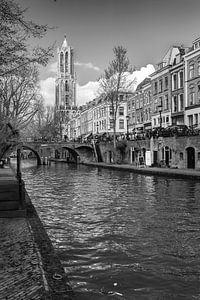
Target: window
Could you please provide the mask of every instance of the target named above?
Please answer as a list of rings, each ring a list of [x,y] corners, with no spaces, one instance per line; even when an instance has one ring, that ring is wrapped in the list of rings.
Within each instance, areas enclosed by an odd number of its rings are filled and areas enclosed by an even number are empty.
[[[152,92],[148,91],[148,103],[150,103],[151,97],[151,93]]]
[[[189,77],[190,79],[194,77],[194,64],[192,64],[194,63],[190,64],[189,69]]]
[[[175,96],[177,95],[173,96],[172,100],[173,98],[173,112],[177,112],[178,110],[177,96]]]
[[[148,109],[148,118],[150,121],[151,117],[151,111],[149,107]]]
[[[166,116],[166,122],[168,125],[169,121],[169,116]]]
[[[168,94],[165,95],[164,105],[164,109],[167,110],[169,109],[169,103]]]
[[[195,99],[194,86],[190,86],[189,91],[190,89],[189,94],[189,106],[194,105],[195,101]]]
[[[172,90],[176,90],[177,88],[177,74],[173,74],[172,85]]]
[[[124,97],[123,95],[119,95],[119,101],[122,102]]]
[[[156,81],[154,84],[154,94],[157,94],[158,90],[158,85]]]
[[[199,151],[197,155],[198,159],[199,161],[200,159],[200,153]]]
[[[60,72],[64,72],[64,56],[62,52],[60,54]]]
[[[180,160],[183,160],[183,152],[180,152]]]
[[[67,91],[68,93],[69,89],[68,80],[67,82],[66,80],[65,85],[65,91]]]
[[[188,122],[189,126],[193,126],[193,115],[189,115],[188,118]]]
[[[179,88],[182,88],[184,84],[183,79],[183,72],[182,70],[179,74]]]
[[[194,126],[198,126],[198,114],[194,114]]]
[[[124,107],[122,106],[120,107],[119,108],[119,116],[124,116]]]
[[[112,119],[110,119],[110,128],[111,130],[114,126],[114,120]]]
[[[66,95],[65,100],[66,107],[69,106],[69,99],[68,95]]]
[[[197,103],[200,103],[200,82],[198,82],[197,85]]]
[[[68,52],[66,52],[65,55],[65,71],[67,74],[68,70]]]
[[[113,107],[111,105],[110,108],[110,115],[114,115]]]
[[[165,89],[168,89],[168,77],[165,77]]]
[[[197,73],[199,77],[200,75],[200,61],[198,61],[197,68]]]
[[[119,129],[124,129],[124,119],[120,119],[119,122]]]
[[[163,81],[162,80],[163,79],[159,80],[159,92],[162,92],[163,88]]]
[[[179,97],[179,110],[182,111],[183,111],[184,107],[184,103],[183,94],[180,94]]]

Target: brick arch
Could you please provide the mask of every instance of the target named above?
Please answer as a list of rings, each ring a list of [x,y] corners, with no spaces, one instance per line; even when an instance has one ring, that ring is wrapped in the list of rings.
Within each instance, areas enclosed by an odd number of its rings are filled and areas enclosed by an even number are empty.
[[[23,149],[27,149],[33,152],[35,155],[37,159],[37,165],[41,165],[42,163],[41,162],[41,158],[38,152],[34,149],[26,145],[22,145],[22,146]]]
[[[66,146],[64,146],[58,149],[54,149],[59,151],[59,149],[64,149],[68,150],[71,155],[72,153],[73,158],[74,157],[76,163],[77,161],[77,157],[79,157],[79,154],[76,150]]]

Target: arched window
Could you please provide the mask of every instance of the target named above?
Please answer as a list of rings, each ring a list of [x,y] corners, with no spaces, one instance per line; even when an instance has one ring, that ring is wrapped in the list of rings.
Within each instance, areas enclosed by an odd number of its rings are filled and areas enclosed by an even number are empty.
[[[189,77],[190,79],[194,77],[194,62],[192,62],[191,64],[190,62],[189,69]]]
[[[69,91],[69,88],[68,81],[65,81],[65,91]]]
[[[180,160],[183,160],[183,152],[180,152]]]
[[[64,72],[64,56],[62,52],[60,54],[60,72]]]
[[[197,65],[197,75],[200,76],[200,60],[198,60]]]
[[[66,52],[65,55],[65,71],[67,74],[68,70],[68,52]]]

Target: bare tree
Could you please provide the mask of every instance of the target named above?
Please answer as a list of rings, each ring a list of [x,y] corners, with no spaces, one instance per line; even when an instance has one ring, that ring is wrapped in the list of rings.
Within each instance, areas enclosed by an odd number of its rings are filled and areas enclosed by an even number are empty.
[[[10,123],[13,128],[20,130],[24,128],[30,122],[37,111],[39,103],[41,100],[41,96],[39,92],[38,82],[38,78],[37,69],[33,66],[31,69],[23,68],[23,72],[17,75],[16,74],[4,76],[0,81],[0,116],[1,122],[6,123]]]
[[[20,129],[24,128],[30,122],[37,111],[41,100],[39,93],[37,82],[37,66],[42,65],[46,65],[51,57],[53,57],[53,45],[46,48],[43,48],[39,46],[31,48],[28,42],[30,38],[42,38],[46,33],[48,29],[50,29],[48,25],[38,25],[32,21],[26,20],[25,15],[26,10],[21,8],[14,0],[1,0],[0,3],[0,84],[0,157],[2,152],[1,149],[8,143],[10,138],[17,135],[15,133]]]
[[[39,140],[51,141],[56,139],[58,135],[59,129],[56,123],[54,112],[54,107],[52,106],[46,106],[41,102],[39,107],[36,113],[33,118],[32,122],[22,131],[22,137],[23,139],[30,138],[34,139]]]
[[[0,17],[1,21],[0,26],[0,76],[2,77],[8,74],[13,73],[20,68],[25,66],[33,62],[43,65],[46,65],[49,59],[49,58],[53,56],[53,46],[50,46],[45,49],[39,46],[32,49],[28,46],[27,42],[29,38],[42,38],[46,33],[49,28],[47,25],[39,25],[31,21],[27,21],[24,16],[26,10],[22,9],[19,5],[12,0],[1,0],[0,5]]]
[[[113,120],[113,129],[114,149],[116,153],[116,122],[118,109],[120,104],[120,100],[119,95],[122,92],[128,92],[133,91],[134,84],[136,83],[136,79],[130,80],[130,75],[134,70],[130,64],[129,60],[127,56],[127,51],[124,47],[120,46],[115,46],[113,50],[114,54],[114,59],[110,63],[107,69],[105,69],[103,74],[99,81],[100,87],[99,92],[102,97],[110,104],[112,110]]]

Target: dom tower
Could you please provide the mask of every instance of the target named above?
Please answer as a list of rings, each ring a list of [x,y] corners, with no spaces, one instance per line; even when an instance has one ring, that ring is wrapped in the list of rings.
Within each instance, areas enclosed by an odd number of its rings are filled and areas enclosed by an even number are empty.
[[[66,134],[67,130],[67,125],[68,121],[72,118],[72,116],[76,109],[76,81],[74,69],[74,52],[72,48],[68,44],[65,36],[62,46],[57,50],[58,56],[58,61],[57,78],[55,84],[55,107],[56,113],[60,126],[60,133],[62,137]]]

